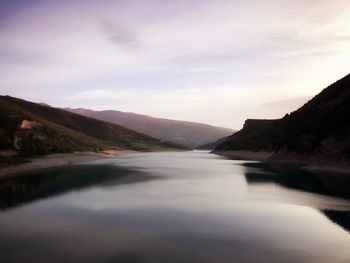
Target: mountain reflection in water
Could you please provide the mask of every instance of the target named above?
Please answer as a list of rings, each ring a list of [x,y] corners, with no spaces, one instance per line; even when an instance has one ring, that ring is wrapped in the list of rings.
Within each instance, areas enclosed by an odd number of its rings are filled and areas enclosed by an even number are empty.
[[[120,167],[109,165],[74,165],[54,167],[37,170],[24,173],[19,176],[15,176],[0,180],[0,210],[8,209],[14,207],[30,202],[55,196],[71,191],[92,187],[104,187],[120,185],[143,181],[152,179],[152,176],[147,176],[140,172],[120,168]]]
[[[271,167],[257,162],[232,160],[202,151],[186,152],[125,154],[114,159],[102,160],[84,164],[42,169],[0,180],[0,262],[194,262],[350,262],[350,244],[349,221],[350,201],[346,198],[349,185],[345,179],[329,175],[320,177],[286,166]]]
[[[274,183],[287,188],[308,192],[344,198],[350,198],[350,179],[346,176],[339,174],[323,173],[325,174],[314,174],[299,168],[296,166],[283,164],[252,162],[247,162],[242,165],[248,168],[245,173],[245,178],[249,184],[265,184]],[[340,226],[350,233],[350,211],[329,210],[325,209],[326,210],[318,209],[322,213],[334,223]],[[251,168],[255,169],[252,172]]]

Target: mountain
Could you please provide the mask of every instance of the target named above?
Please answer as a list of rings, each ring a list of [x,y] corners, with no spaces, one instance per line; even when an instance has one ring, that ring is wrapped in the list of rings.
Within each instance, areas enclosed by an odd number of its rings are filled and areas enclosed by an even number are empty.
[[[228,137],[224,137],[217,140],[213,142],[204,144],[197,147],[196,146],[196,150],[212,150],[218,146],[219,145],[225,142],[229,137],[227,136]]]
[[[0,96],[0,149],[17,149],[22,155],[45,154],[55,152],[94,151],[110,148],[118,149],[149,150],[176,148],[173,144],[163,143],[156,139],[115,124],[105,122],[98,120],[44,105],[31,102],[8,96]]]
[[[299,156],[300,159],[305,159],[343,161],[350,160],[350,74],[349,74],[328,87],[308,102],[302,107],[281,119],[273,120],[247,120],[244,125],[243,129],[229,137],[228,140],[216,147],[214,151],[248,150],[253,151],[267,151],[273,153],[272,158],[277,159],[281,159]]]
[[[206,143],[209,143],[231,134],[235,131],[231,129],[211,126],[206,124],[157,118],[145,115],[111,110],[97,111],[79,108],[77,109],[65,108],[65,110],[86,116],[105,121],[117,124],[142,133],[158,139],[162,141],[167,141],[187,146],[193,148]]]

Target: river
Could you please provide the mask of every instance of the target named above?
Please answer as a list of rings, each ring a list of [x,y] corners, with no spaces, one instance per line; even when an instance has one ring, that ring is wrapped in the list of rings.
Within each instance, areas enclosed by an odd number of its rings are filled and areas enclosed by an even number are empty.
[[[295,168],[281,165],[268,165],[257,162],[241,160],[232,160],[202,151],[191,152],[137,153],[126,154],[115,158],[74,165],[37,170],[0,181],[0,262],[206,262],[350,262],[350,218],[349,179],[327,176],[321,178]]]

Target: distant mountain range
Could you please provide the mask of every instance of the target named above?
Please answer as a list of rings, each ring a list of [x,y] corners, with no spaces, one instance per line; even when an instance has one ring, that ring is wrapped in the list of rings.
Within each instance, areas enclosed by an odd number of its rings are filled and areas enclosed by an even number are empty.
[[[211,126],[206,124],[183,121],[165,119],[161,118],[157,118],[145,115],[111,110],[97,111],[88,109],[78,108],[79,109],[64,108],[65,110],[104,121],[114,123],[136,131],[145,134],[163,141],[167,141],[193,148],[207,143],[211,143],[223,137],[231,135],[234,131],[234,130],[226,128]]]
[[[97,151],[105,149],[127,149],[143,151],[166,149],[183,148],[171,143],[163,143],[156,139],[151,137],[115,124],[109,123],[45,105],[39,104],[8,96],[0,96],[0,149],[15,149],[23,155],[29,155],[44,154],[56,152],[91,151]]]
[[[350,160],[350,74],[340,80],[329,86],[299,109],[281,119],[275,120],[247,120],[242,130],[239,131],[231,136],[224,142],[216,147],[214,151],[250,150],[248,151],[267,151],[273,153],[270,159],[292,159],[326,161],[345,161]]]

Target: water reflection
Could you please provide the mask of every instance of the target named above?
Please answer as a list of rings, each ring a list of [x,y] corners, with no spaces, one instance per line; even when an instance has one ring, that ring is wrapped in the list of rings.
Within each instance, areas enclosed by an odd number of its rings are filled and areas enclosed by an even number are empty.
[[[20,175],[0,180],[0,210],[4,210],[37,200],[47,198],[66,193],[70,191],[94,187],[105,187],[144,181],[152,179],[154,177],[138,171],[123,169],[119,167],[110,165],[88,165],[74,165],[48,168],[25,173]]]
[[[179,153],[147,153],[134,154],[83,165],[42,170],[5,180],[0,182],[0,192],[2,213],[0,213],[0,252],[2,262],[183,262],[350,262],[350,237],[346,217],[350,209],[350,202],[344,199],[327,196],[327,192],[334,195],[332,188],[328,189],[322,181],[310,175],[296,175],[297,179],[283,169],[266,167],[258,163],[230,160],[203,152],[183,152]]]
[[[350,194],[349,190],[350,186],[350,178],[343,175],[327,173],[321,174],[315,174],[311,173],[292,165],[268,163],[248,162],[242,165],[247,168],[245,172],[245,177],[248,183],[252,184],[263,183],[276,183],[284,187],[294,189],[315,193],[345,198],[350,198]]]
[[[286,188],[324,195],[346,198],[350,198],[350,178],[343,175],[327,173],[329,174],[314,174],[301,169],[296,166],[291,165],[267,163],[247,162],[242,165],[247,168],[245,172],[245,178],[249,184],[267,184],[274,183]],[[332,222],[340,226],[347,231],[350,232],[350,212],[348,211],[320,209],[318,210],[323,214]]]

